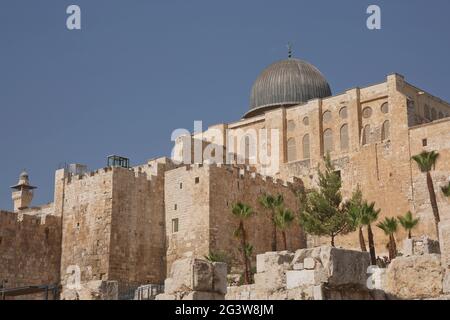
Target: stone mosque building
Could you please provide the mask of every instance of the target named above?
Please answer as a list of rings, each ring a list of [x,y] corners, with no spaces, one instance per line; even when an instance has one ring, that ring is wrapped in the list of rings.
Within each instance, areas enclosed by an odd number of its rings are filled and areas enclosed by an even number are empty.
[[[202,257],[212,252],[227,252],[238,266],[237,240],[232,234],[238,223],[231,213],[231,206],[238,201],[248,203],[258,213],[248,222],[249,241],[254,247],[254,254],[270,251],[270,221],[256,199],[264,193],[283,194],[287,207],[295,211],[299,208],[295,190],[300,187],[314,188],[318,169],[323,163],[323,158],[328,152],[343,181],[343,193],[348,198],[359,184],[366,199],[375,202],[383,217],[403,215],[409,210],[422,219],[420,225],[414,233],[436,237],[425,177],[410,158],[424,150],[440,152],[440,156],[433,174],[436,191],[450,180],[450,104],[439,99],[408,83],[400,74],[390,74],[383,82],[366,87],[358,87],[333,95],[327,80],[314,66],[304,61],[290,57],[269,66],[257,79],[251,93],[250,108],[238,122],[211,126],[204,132],[182,137],[176,143],[174,157],[153,159],[140,166],[130,167],[128,159],[115,156],[109,157],[107,166],[96,171],[88,171],[85,166],[76,164],[57,170],[55,174],[54,202],[43,206],[31,206],[34,189],[26,172],[22,173],[17,184],[13,188],[14,212],[0,211],[0,284],[10,288],[33,285],[54,284],[66,285],[73,274],[78,272],[82,283],[98,280],[118,280],[120,293],[124,293],[143,284],[162,284],[173,261],[186,256]],[[317,245],[327,240],[305,235],[300,226],[294,225],[287,234],[289,251]],[[212,156],[221,149],[227,157],[232,154],[233,162],[224,164],[195,157],[194,146],[199,143],[203,152],[210,148]],[[277,166],[266,167],[260,159],[249,152],[250,143],[264,146],[279,162]],[[337,238],[337,246],[358,249],[357,234]],[[450,203],[438,192],[438,204],[443,220],[450,219]],[[276,129],[277,136],[249,138],[248,131],[258,131]],[[383,252],[387,241],[386,236],[375,229],[376,246]],[[194,156],[192,163],[184,162],[186,155]],[[239,165],[238,157],[244,158],[244,163]],[[400,240],[406,236],[400,232],[397,236]]]

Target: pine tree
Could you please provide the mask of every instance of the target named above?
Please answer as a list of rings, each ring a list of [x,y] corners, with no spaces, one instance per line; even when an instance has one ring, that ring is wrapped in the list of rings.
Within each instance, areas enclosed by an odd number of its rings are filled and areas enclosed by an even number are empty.
[[[300,223],[306,232],[312,235],[323,236],[329,236],[331,239],[331,245],[335,247],[335,237],[339,235],[343,235],[353,231],[354,227],[349,214],[347,205],[342,205],[342,196],[341,191],[342,181],[340,175],[335,170],[329,155],[325,156],[325,171],[318,170],[319,184],[319,188],[311,191],[306,198],[306,204],[302,206],[300,213]]]

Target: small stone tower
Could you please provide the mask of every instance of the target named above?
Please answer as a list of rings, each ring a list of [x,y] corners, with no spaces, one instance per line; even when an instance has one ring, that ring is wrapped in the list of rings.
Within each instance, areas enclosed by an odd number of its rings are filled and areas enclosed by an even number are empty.
[[[33,197],[33,190],[37,188],[30,185],[28,173],[24,170],[20,175],[18,184],[11,187],[13,189],[12,196],[14,207],[15,212],[25,209],[29,207],[32,201]]]

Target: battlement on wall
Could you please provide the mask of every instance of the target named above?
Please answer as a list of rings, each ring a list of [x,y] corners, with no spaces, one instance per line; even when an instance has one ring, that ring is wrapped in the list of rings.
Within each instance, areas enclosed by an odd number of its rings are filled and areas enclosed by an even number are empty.
[[[158,158],[156,159],[150,160],[145,164],[129,168],[115,167],[106,167],[82,174],[66,173],[67,184],[70,184],[74,181],[78,181],[95,177],[119,171],[126,171],[134,173],[136,178],[145,178],[150,181],[163,176],[165,171],[169,169],[178,167],[168,158]]]
[[[17,223],[18,223],[25,227],[30,226],[38,226],[53,225],[61,222],[61,218],[53,215],[34,215],[18,212],[0,211],[0,224],[3,226],[11,225]]]
[[[287,181],[280,179],[275,178],[258,173],[255,167],[251,166],[233,164],[229,165],[221,164],[195,164],[191,165],[185,165],[180,168],[186,171],[205,170],[211,172],[216,170],[220,171],[225,172],[233,176],[237,179],[245,180],[245,179],[257,181],[262,183],[273,184],[279,185],[288,188],[295,188],[303,186],[303,182],[300,178],[292,177]]]

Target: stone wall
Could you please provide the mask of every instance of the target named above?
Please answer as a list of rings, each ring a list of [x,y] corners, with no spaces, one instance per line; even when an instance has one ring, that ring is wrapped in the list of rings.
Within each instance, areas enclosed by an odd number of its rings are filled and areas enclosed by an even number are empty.
[[[161,284],[165,278],[166,271],[165,262],[164,177],[164,171],[172,165],[164,159],[156,159],[145,165],[130,169],[120,168],[106,168],[80,176],[68,175],[63,172],[57,172],[58,181],[57,189],[61,192],[55,195],[55,208],[59,208],[63,221],[61,281],[64,287],[74,269],[81,271],[81,283],[97,280],[107,280],[118,281],[119,296],[127,292],[132,292],[140,285],[150,283]]]
[[[370,263],[370,256],[366,253],[323,246],[310,249],[302,249],[295,252],[269,252],[257,256],[257,274],[255,274],[255,284],[244,286],[228,287],[226,300],[352,300],[364,300],[385,299],[385,294],[376,290],[369,290],[366,283],[368,278],[367,269]]]
[[[450,202],[440,194],[440,186],[449,179],[450,150],[449,146],[450,118],[436,120],[431,123],[417,126],[416,116],[422,115],[426,104],[445,114],[450,114],[450,105],[408,84],[401,75],[392,74],[382,83],[362,88],[356,88],[328,98],[311,100],[302,105],[268,111],[263,115],[229,124],[212,127],[205,132],[203,138],[209,141],[209,130],[228,130],[236,142],[242,140],[250,129],[278,129],[280,147],[279,152],[280,168],[272,172],[260,165],[255,165],[258,172],[285,180],[294,177],[301,178],[307,188],[317,186],[317,168],[323,165],[322,158],[326,150],[324,132],[330,130],[332,134],[332,148],[330,154],[343,179],[343,193],[346,198],[360,185],[366,199],[374,202],[381,211],[380,219],[401,215],[411,211],[422,219],[415,232],[419,234],[428,234],[435,239],[436,235],[424,177],[410,158],[423,150],[423,140],[427,139],[425,150],[437,150],[441,155],[433,175],[435,181],[439,204],[444,216],[450,211]],[[374,227],[376,246],[380,254],[385,254],[388,240],[380,229]],[[359,247],[357,233],[337,238],[337,245],[353,248]],[[234,145],[226,145],[228,153],[239,153],[239,147],[235,142]],[[305,156],[303,140],[307,134],[309,138],[309,153]],[[311,245],[325,244],[329,239],[313,238]],[[347,125],[348,137],[346,144],[341,131]],[[399,240],[405,239],[406,235],[401,229],[398,234]],[[270,137],[266,142],[270,150],[272,143]],[[292,148],[288,150],[289,141],[294,142]],[[382,126],[389,122],[389,131]],[[260,138],[257,143],[261,147]]]
[[[255,255],[264,252],[270,251],[271,235],[271,225],[268,213],[258,204],[258,197],[265,193],[274,194],[283,193],[286,207],[296,212],[297,208],[297,200],[291,188],[302,184],[298,181],[294,184],[284,184],[280,181],[274,181],[270,178],[265,178],[253,172],[235,166],[212,166],[196,166],[179,168],[166,173],[165,199],[166,203],[166,229],[168,240],[167,262],[169,269],[172,262],[187,256],[202,257],[211,253],[226,253],[232,260],[232,266],[241,266],[239,254],[237,250],[239,243],[233,234],[239,223],[231,212],[234,203],[243,202],[251,206],[256,214],[245,223],[248,234],[248,242],[253,245]],[[288,249],[292,250],[306,246],[305,237],[297,223],[293,223],[287,234]],[[282,249],[282,241],[280,231],[278,237],[278,246]],[[174,221],[177,221],[178,231],[173,230]]]
[[[0,284],[5,281],[5,287],[10,288],[14,288],[33,285],[52,285],[59,283],[59,277],[61,246],[61,221],[60,217],[49,215],[36,216],[25,214],[0,211]]]

